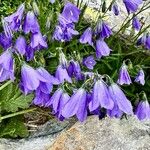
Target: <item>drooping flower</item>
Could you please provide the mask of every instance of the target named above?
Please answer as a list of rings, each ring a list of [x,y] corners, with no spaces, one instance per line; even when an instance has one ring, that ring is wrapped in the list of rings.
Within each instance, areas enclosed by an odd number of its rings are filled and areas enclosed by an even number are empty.
[[[39,68],[35,70],[37,70],[37,71],[40,75],[41,76],[46,80],[43,82],[41,80],[39,86],[37,90],[39,90],[46,94],[50,94],[51,90],[52,92],[53,85],[58,85],[59,84],[59,80],[50,74],[47,70],[42,67]]]
[[[17,40],[16,39],[15,49],[20,53],[18,54],[24,55],[26,52],[27,44],[25,38],[23,36],[19,36]]]
[[[142,2],[142,0],[123,0],[124,3],[126,7],[128,13],[132,13],[136,12],[139,6]]]
[[[35,93],[35,98],[34,98],[32,103],[35,105],[42,107],[45,107],[46,103],[50,100],[50,94],[47,94],[39,90],[38,89]]]
[[[103,39],[98,39],[96,42],[96,56],[97,58],[101,58],[103,56],[109,56],[111,51],[111,50]]]
[[[23,30],[25,34],[27,34],[31,32],[32,33],[37,33],[41,30],[40,29],[36,16],[35,16],[33,11],[29,11],[26,16],[25,19],[23,26]]]
[[[30,44],[31,48],[35,49],[38,48],[38,49],[43,48],[47,48],[48,46],[45,40],[40,32],[32,34],[31,39],[31,43]]]
[[[95,65],[96,65],[96,60],[95,62],[94,56],[91,55],[83,59],[83,63],[87,68],[92,70]]]
[[[112,32],[109,26],[102,20],[100,20],[97,25],[96,28],[96,34],[101,36],[99,37],[101,38],[105,38],[109,37],[112,33]]]
[[[80,10],[73,4],[69,2],[65,4],[63,11],[61,14],[64,18],[68,20],[68,22],[72,23],[73,22],[78,22],[80,13]]]
[[[136,109],[135,114],[137,116],[139,120],[150,119],[150,106],[147,100],[143,101],[140,101]]]
[[[11,15],[7,17],[5,17],[5,19],[10,27],[12,31],[18,31],[21,25],[21,22],[22,20],[25,7],[25,4],[24,3],[20,5],[16,12]]]
[[[144,45],[145,47],[147,37],[145,33],[144,35],[137,40],[137,46]]]
[[[88,28],[87,28],[81,36],[79,40],[80,42],[81,43],[86,44],[87,43],[92,46],[93,46],[92,37],[92,28],[90,27]]]
[[[58,88],[51,97],[49,101],[47,102],[45,106],[48,107],[52,107],[56,113],[55,109],[56,110],[57,110],[56,105],[57,104],[58,106],[59,100],[60,98],[63,93],[63,90],[60,88]]]
[[[3,47],[5,51],[6,50],[12,46],[12,37],[7,37],[3,31],[1,34],[0,32],[0,44],[2,47],[2,49]]]
[[[82,80],[83,78],[83,74],[82,76],[80,65],[78,61],[71,60],[69,64],[68,71],[68,73],[70,77],[74,77],[78,80]]]
[[[37,71],[28,65],[26,64],[25,63],[22,67],[21,72],[21,78],[20,87],[23,93],[26,94],[27,94],[35,90],[37,90],[38,86],[39,88],[40,82],[47,82],[47,80],[40,75]]]
[[[141,26],[141,24],[137,17],[134,17],[132,21],[132,24],[133,28],[137,30],[138,32],[140,30]]]
[[[150,35],[148,34],[146,38],[145,46],[149,51],[150,49]]]
[[[14,81],[15,77],[14,76],[14,61],[12,55],[12,54],[9,50],[5,50],[7,51],[4,51],[0,57],[0,82],[2,82],[9,79],[13,81]]]
[[[67,60],[63,52],[60,50],[59,55],[59,62],[62,66],[62,67],[66,68],[68,64]]]
[[[112,99],[117,106],[118,106],[119,110],[120,110],[125,113],[130,115],[133,114],[131,102],[129,101],[123,92],[117,84],[113,83],[113,85],[112,83],[110,87],[109,85],[109,93]]]
[[[114,103],[112,99],[109,94],[108,87],[105,82],[101,80],[97,80],[99,81],[96,81],[95,85],[94,85],[92,97],[91,102],[89,104],[89,110],[92,111],[96,110],[97,108],[101,106],[102,108],[111,109],[114,107]]]
[[[128,72],[127,67],[124,62],[120,69],[119,77],[117,83],[121,85],[125,84],[130,85],[132,82],[130,76]]]
[[[36,50],[34,49],[29,45],[27,45],[26,50],[25,56],[26,56],[27,61],[29,61],[33,60],[34,56]]]
[[[145,75],[143,70],[141,68],[140,70],[135,78],[135,82],[138,82],[142,85],[146,84],[145,83]]]
[[[119,15],[119,8],[116,2],[114,2],[112,6],[113,13],[117,16]]]
[[[114,102],[114,106],[112,110],[108,109],[107,111],[107,115],[111,118],[115,117],[116,118],[122,118],[120,117],[124,114],[123,113],[115,103]]]
[[[60,64],[57,68],[55,75],[55,77],[61,82],[59,83],[64,83],[66,81],[70,83],[72,83],[72,81],[69,75],[68,74],[67,69],[65,68],[61,65]]]
[[[83,88],[78,89],[73,95],[72,95],[70,99],[64,107],[62,111],[62,116],[66,118],[72,117],[72,116],[76,115],[79,120],[79,121],[83,122],[86,119],[87,115],[87,107],[86,92]]]
[[[62,89],[59,89],[56,91],[55,92],[48,103],[47,102],[47,106],[51,106],[53,109],[54,113],[58,118],[58,119],[62,121],[63,119],[64,121],[64,117],[62,115],[62,111],[66,103],[69,101],[70,97],[68,94],[63,92]]]
[[[9,27],[7,20],[6,22],[5,18],[2,18],[2,24],[5,35],[7,38],[12,38],[13,36],[12,29],[11,31],[10,25]]]

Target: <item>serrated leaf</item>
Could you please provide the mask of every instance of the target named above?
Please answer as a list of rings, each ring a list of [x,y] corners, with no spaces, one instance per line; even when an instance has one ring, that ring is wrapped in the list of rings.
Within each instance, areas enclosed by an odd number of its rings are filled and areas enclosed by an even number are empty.
[[[12,82],[10,85],[6,87],[2,90],[0,92],[0,101],[1,111],[6,110],[4,111],[11,112],[15,112],[19,110],[19,109],[23,109],[28,108],[33,98],[33,94],[28,95],[26,96],[21,93],[18,87],[19,86],[14,85]]]
[[[24,138],[22,137],[26,137],[30,134],[29,133],[26,127],[23,122],[23,117],[21,116],[15,116],[17,117],[10,118],[6,124],[6,121],[3,121],[0,125],[2,126],[0,126],[1,128],[0,133],[0,137],[8,137],[15,138],[20,137]]]

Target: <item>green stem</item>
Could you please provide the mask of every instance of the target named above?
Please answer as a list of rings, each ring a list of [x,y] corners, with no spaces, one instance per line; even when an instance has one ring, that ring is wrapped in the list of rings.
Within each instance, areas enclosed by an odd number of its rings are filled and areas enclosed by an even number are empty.
[[[10,84],[13,82],[10,80],[1,86],[0,87],[0,92],[2,90]]]
[[[0,121],[4,120],[5,119],[9,118],[20,115],[31,112],[36,110],[38,108],[32,108],[30,109],[29,109],[21,111],[7,115],[0,117]]]

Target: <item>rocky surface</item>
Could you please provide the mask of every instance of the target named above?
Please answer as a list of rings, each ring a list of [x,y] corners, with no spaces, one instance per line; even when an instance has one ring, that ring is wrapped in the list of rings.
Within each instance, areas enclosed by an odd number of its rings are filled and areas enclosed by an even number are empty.
[[[126,119],[125,118],[121,120],[117,119],[113,119],[107,118],[100,120],[95,116],[93,116],[88,118],[86,122],[82,123],[77,122],[76,124],[72,126],[69,130],[66,131],[61,133],[61,135],[57,137],[55,143],[47,150],[150,150],[150,122],[145,123],[140,121],[133,117]]]
[[[39,126],[37,131],[30,135],[31,136],[25,139],[18,140],[4,139],[0,139],[0,150],[47,150],[48,147],[53,144],[56,138],[62,130],[64,130],[68,128],[74,124],[75,122],[74,118],[67,121],[61,122],[55,119],[49,120],[46,124]]]

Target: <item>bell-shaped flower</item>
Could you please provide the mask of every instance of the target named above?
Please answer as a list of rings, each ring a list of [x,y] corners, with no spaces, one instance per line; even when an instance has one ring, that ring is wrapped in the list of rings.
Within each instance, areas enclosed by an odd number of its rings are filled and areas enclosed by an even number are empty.
[[[26,52],[27,45],[26,40],[23,36],[19,36],[16,41],[15,48],[18,53],[22,55],[24,55]]]
[[[112,6],[112,10],[115,15],[118,16],[119,14],[119,8],[116,2],[114,2]]]
[[[125,113],[129,115],[133,114],[132,106],[131,103],[127,98],[123,92],[117,84],[114,83],[110,85],[109,88],[109,93],[112,99],[117,106],[118,106],[119,110],[120,110]]]
[[[135,30],[139,31],[141,27],[141,23],[137,17],[134,17],[132,21],[132,25]]]
[[[140,120],[144,120],[148,119],[146,120],[150,119],[150,106],[147,100],[143,101],[140,101],[136,109],[135,114],[138,118]]]
[[[92,111],[96,110],[97,108],[101,106],[102,108],[111,109],[114,107],[114,103],[111,97],[110,96],[108,89],[108,87],[104,81],[103,80],[100,80],[96,81],[95,85],[94,85],[92,97],[91,102],[89,104],[89,110]]]
[[[47,102],[45,106],[47,107],[51,107],[55,110],[53,111],[58,110],[54,108],[56,108],[56,104],[59,100],[62,94],[63,94],[63,90],[60,88],[58,88],[51,97],[49,101]],[[55,103],[55,101],[56,101],[56,102]]]
[[[38,90],[36,90],[35,94],[35,98],[33,99],[32,104],[42,107],[45,107],[46,103],[50,100],[50,94],[43,93],[42,91]]]
[[[135,82],[138,82],[142,85],[146,84],[145,83],[145,75],[143,70],[141,68],[140,70],[135,78]]]
[[[93,68],[96,64],[96,62],[94,58],[95,57],[91,55],[83,59],[83,63],[88,69],[93,70]]]
[[[32,33],[36,33],[40,32],[40,28],[36,17],[33,11],[29,11],[26,16],[25,19],[23,26],[23,30],[25,34],[27,34],[31,32]]]
[[[40,32],[32,34],[31,39],[31,43],[30,44],[31,48],[36,49],[36,48],[40,49],[43,48],[47,48],[48,47],[47,43],[44,38]]]
[[[44,81],[45,82],[40,81],[40,83],[38,89],[39,90],[46,94],[50,94],[51,90],[52,92],[53,86],[54,85],[58,85],[59,84],[59,80],[53,76],[46,70],[42,67],[41,67],[37,69],[37,71],[40,75],[41,76],[46,80],[46,82]]]
[[[109,26],[102,20],[100,20],[97,25],[96,28],[96,34],[101,36],[99,37],[101,38],[105,38],[109,37],[112,33],[112,32]]]
[[[121,85],[125,84],[130,85],[132,82],[129,74],[127,68],[127,66],[123,63],[122,67],[120,69],[119,77],[117,83]]]
[[[128,13],[132,13],[136,12],[139,7],[139,5],[144,1],[140,0],[123,0],[124,3]]]
[[[96,56],[97,58],[101,58],[103,56],[109,56],[111,51],[112,51],[108,46],[104,40],[102,39],[98,39],[96,42]]]
[[[79,89],[72,95],[70,99],[64,107],[62,111],[62,115],[64,118],[68,118],[73,116],[76,115],[79,120],[79,121],[83,122],[87,117],[87,100],[86,91],[82,88]]]
[[[0,44],[3,49],[6,50],[12,46],[12,37],[7,37],[3,31],[1,34],[0,32]]]
[[[24,94],[27,94],[35,90],[37,90],[38,86],[39,88],[40,82],[47,82],[47,80],[40,75],[37,71],[28,65],[26,64],[25,63],[22,67],[21,72],[21,78],[20,87]]]
[[[93,46],[92,37],[93,32],[92,34],[92,28],[90,27],[88,28],[87,28],[81,36],[79,40],[80,42],[81,43],[86,44],[87,43],[92,46]]]
[[[27,45],[26,50],[25,57],[26,55],[26,60],[29,61],[33,60],[34,56],[36,50],[34,49],[29,45]]]
[[[83,74],[82,76],[80,65],[78,62],[78,61],[71,60],[69,64],[68,71],[69,76],[71,77],[75,77],[77,81],[78,80],[82,80],[83,78]]]
[[[0,57],[0,82],[2,82],[9,79],[13,81],[15,79],[14,74],[14,61],[12,55],[12,54],[9,50],[5,50],[7,51],[4,51]]]
[[[73,4],[69,2],[65,4],[63,11],[61,14],[66,20],[69,20],[67,21],[71,23],[74,22],[78,22],[80,13],[80,10]]]
[[[24,3],[20,5],[16,12],[11,15],[7,17],[5,17],[5,19],[8,23],[8,24],[10,27],[12,31],[18,31],[21,25],[21,22],[22,20],[25,7],[25,4]]]
[[[149,33],[146,37],[145,46],[149,51],[150,49],[150,37]]]
[[[61,65],[60,64],[57,68],[55,75],[55,77],[61,82],[59,83],[64,83],[66,81],[70,83],[72,83],[72,79],[71,78],[68,74],[67,69],[65,68]]]
[[[111,118],[115,117],[116,118],[121,118],[123,114],[123,113],[115,103],[114,106],[112,110],[108,109],[107,111],[107,115]]]

